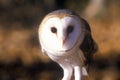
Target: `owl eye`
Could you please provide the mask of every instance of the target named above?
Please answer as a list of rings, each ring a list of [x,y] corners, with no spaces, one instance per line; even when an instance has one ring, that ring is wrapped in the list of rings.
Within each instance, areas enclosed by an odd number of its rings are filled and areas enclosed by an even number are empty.
[[[73,29],[73,25],[72,27],[71,25],[67,27],[67,32],[68,34],[72,32],[74,28]]]
[[[56,33],[57,31],[58,30],[54,27],[51,27],[51,31],[52,33]]]

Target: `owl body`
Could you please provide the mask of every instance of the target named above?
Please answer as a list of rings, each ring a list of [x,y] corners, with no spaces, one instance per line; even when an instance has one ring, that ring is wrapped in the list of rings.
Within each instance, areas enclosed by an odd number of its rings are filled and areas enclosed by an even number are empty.
[[[49,56],[52,60],[58,63],[63,69],[64,75],[62,79],[63,80],[70,80],[72,75],[73,75],[73,70],[74,72],[75,80],[80,80],[82,79],[82,75],[87,75],[87,71],[85,68],[86,62],[90,62],[89,61],[92,57],[93,54],[96,50],[96,44],[93,39],[91,35],[91,31],[88,23],[74,12],[70,10],[64,9],[62,10],[57,10],[52,12],[45,16],[45,17],[42,21],[40,25],[38,33],[39,33],[39,39],[42,51],[44,53]]]
[[[87,76],[88,76],[88,74],[84,63],[85,59],[84,55],[83,55],[82,51],[81,51],[76,47],[75,46],[72,50],[65,52],[56,52],[58,51],[54,52],[47,52],[46,49],[44,53],[48,55],[52,60],[56,62],[63,68],[64,72],[64,76],[62,80],[71,80],[72,74],[73,76],[73,71],[77,72],[76,73],[76,76],[74,73],[74,75],[76,79],[74,80],[81,80],[82,79],[82,75]],[[56,54],[60,54],[61,55],[56,55]],[[79,69],[74,69],[77,68]]]

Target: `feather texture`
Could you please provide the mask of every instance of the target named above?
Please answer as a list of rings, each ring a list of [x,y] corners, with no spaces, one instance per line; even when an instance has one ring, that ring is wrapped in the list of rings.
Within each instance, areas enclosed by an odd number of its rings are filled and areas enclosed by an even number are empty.
[[[82,19],[83,23],[84,24],[86,29],[85,30],[85,36],[82,42],[82,43],[79,48],[82,50],[86,59],[85,62],[86,65],[89,65],[91,63],[92,59],[92,58],[94,54],[98,49],[98,47],[96,43],[93,39],[91,34],[91,30],[89,25],[86,20]]]
[[[73,75],[73,70],[74,72],[75,80],[82,80],[82,76],[84,75],[88,75],[85,65],[90,63],[93,55],[97,49],[97,45],[93,39],[91,33],[90,27],[89,24],[76,13],[70,10],[66,9],[61,9],[63,10],[57,10],[50,13],[46,15],[44,19],[43,19],[41,23],[38,31],[39,35],[39,39],[42,51],[44,53],[54,61],[58,63],[63,69],[64,75],[62,79],[63,80],[70,80],[72,75]]]

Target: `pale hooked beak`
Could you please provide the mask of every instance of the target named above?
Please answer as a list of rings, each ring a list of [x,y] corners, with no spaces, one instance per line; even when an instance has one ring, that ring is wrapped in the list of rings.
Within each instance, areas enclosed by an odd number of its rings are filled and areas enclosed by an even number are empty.
[[[63,48],[67,40],[67,37],[63,37],[65,38],[62,38],[62,46]]]
[[[58,36],[59,41],[60,39],[60,44],[63,49],[65,47],[65,43],[66,43],[68,37],[67,36],[65,33],[62,33],[62,34]]]

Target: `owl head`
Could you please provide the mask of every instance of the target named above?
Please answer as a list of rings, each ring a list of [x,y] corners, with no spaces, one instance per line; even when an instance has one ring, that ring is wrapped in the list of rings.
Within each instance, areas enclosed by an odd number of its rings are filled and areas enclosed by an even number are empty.
[[[80,18],[77,14],[70,10],[65,10],[66,9],[62,10],[57,10],[52,12],[45,16],[41,23],[39,27],[39,38],[42,48],[43,48],[48,51],[55,51],[64,52],[68,51],[72,49],[81,43],[83,39],[84,35],[84,25],[83,25],[81,17]]]

